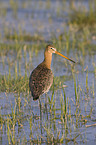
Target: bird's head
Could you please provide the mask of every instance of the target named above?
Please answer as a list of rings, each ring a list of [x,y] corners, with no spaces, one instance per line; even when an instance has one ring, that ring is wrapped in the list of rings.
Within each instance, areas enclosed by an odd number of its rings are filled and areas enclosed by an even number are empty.
[[[46,48],[49,53],[55,53],[56,52],[56,48],[53,47],[53,45],[47,45],[47,47]]]
[[[52,46],[54,45],[47,45],[45,51],[49,51],[47,52],[51,54],[54,53],[55,53],[67,59],[68,60],[69,60],[74,63],[76,62],[67,57],[63,55],[56,50],[57,49]]]

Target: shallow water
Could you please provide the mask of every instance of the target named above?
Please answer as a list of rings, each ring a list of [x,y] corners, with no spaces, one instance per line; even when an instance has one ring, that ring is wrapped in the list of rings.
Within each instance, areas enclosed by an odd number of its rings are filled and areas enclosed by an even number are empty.
[[[96,124],[96,75],[94,72],[93,61],[96,65],[96,50],[92,55],[88,54],[84,56],[84,64],[76,64],[73,72],[76,80],[77,91],[78,97],[78,101],[76,102],[75,94],[74,81],[72,74],[71,64],[62,58],[53,54],[52,66],[51,66],[54,76],[60,80],[56,87],[54,84],[54,93],[52,105],[50,106],[49,100],[51,99],[52,95],[52,89],[48,92],[47,97],[47,107],[45,107],[45,95],[41,96],[42,109],[41,107],[42,115],[40,115],[39,101],[33,101],[31,95],[29,94],[18,92],[20,93],[14,93],[0,92],[0,116],[5,120],[12,117],[12,109],[16,108],[16,119],[18,120],[15,125],[15,137],[16,143],[21,144],[27,143],[28,144],[35,142],[38,138],[42,137],[43,139],[42,144],[46,144],[48,136],[51,141],[50,136],[56,139],[59,131],[59,140],[63,136],[64,139],[63,144],[96,144],[96,126],[92,126],[88,127],[88,125]],[[65,24],[69,19],[68,15],[68,11],[69,3],[67,3],[67,8],[66,6],[63,10],[64,2],[54,1],[54,0],[49,3],[49,8],[45,9],[48,5],[45,1],[39,1],[25,2],[23,6],[23,2],[18,2],[19,6],[15,17],[12,9],[8,3],[8,1],[4,1],[4,7],[7,7],[7,13],[5,17],[0,16],[0,32],[2,35],[0,42],[9,43],[15,43],[4,39],[4,29],[7,29],[8,33],[11,29],[11,33],[14,28],[19,34],[19,28],[24,31],[32,35],[35,33],[41,34],[44,38],[44,40],[51,40],[52,32],[56,36],[64,32]],[[35,67],[43,60],[43,56],[44,50],[39,51],[37,57],[34,51],[31,61],[31,63],[29,59],[29,52],[26,51],[26,56],[24,59],[24,51],[22,47],[22,57],[20,61],[15,55],[15,51],[11,54],[9,53],[5,56],[4,61],[4,67],[3,64],[1,55],[0,57],[0,75],[5,75],[9,74],[10,61],[17,62],[17,71],[19,75],[19,71],[18,66],[20,62],[21,68],[21,76],[25,76],[25,65],[26,61],[28,66],[29,64],[29,68],[27,71],[28,76]],[[67,115],[71,114],[70,120],[68,120],[67,127],[65,127],[66,123],[64,124],[61,120],[61,105],[64,94],[63,89],[63,85],[68,86],[64,89],[66,96],[67,106],[68,110]],[[0,144],[8,144],[8,140],[7,127],[6,122],[0,131]],[[75,52],[69,51],[69,57],[77,61],[75,57],[78,50],[74,51]],[[11,68],[11,74],[14,75],[15,66],[13,62]],[[66,49],[62,50],[62,54],[67,55]],[[86,85],[86,77],[88,73],[88,85]],[[88,4],[85,0],[84,4],[88,9]],[[82,118],[87,120],[87,122],[82,121]],[[74,142],[72,139],[78,136]],[[20,109],[19,106],[19,102],[18,97],[20,100]],[[66,142],[66,138],[71,140],[67,141]],[[24,6],[25,4],[25,8],[21,8]],[[71,113],[69,112],[71,107]],[[53,104],[55,100],[55,105]],[[51,106],[51,111],[49,110]]]
[[[52,68],[54,75],[60,77],[62,81],[62,77],[66,76],[70,79],[64,79],[66,80],[62,83],[68,87],[66,89],[65,87],[65,91],[66,97],[70,101],[71,111],[71,115],[73,115],[73,125],[70,127],[72,131],[67,134],[67,138],[68,136],[69,138],[71,133],[71,138],[73,138],[77,135],[80,134],[80,135],[76,140],[76,142],[83,144],[83,140],[86,143],[92,141],[94,144],[96,139],[96,134],[94,126],[86,128],[85,124],[79,123],[77,128],[73,128],[75,127],[76,119],[75,121],[74,113],[76,110],[77,106],[74,104],[76,100],[75,99],[74,85],[74,81],[71,76],[72,74],[71,70],[70,65],[66,69],[64,66],[64,62],[62,58],[59,58],[54,56],[53,60],[53,64],[57,63],[57,65],[53,65]],[[90,71],[88,74],[88,83],[89,91],[90,92],[86,93],[86,73],[88,72],[82,72],[80,66],[76,65],[76,70],[80,72],[79,73],[75,75],[76,79],[77,85],[79,85],[80,93],[79,91],[80,96],[79,101],[78,108],[81,112],[80,114],[84,116],[86,116],[90,114],[91,106],[92,108],[91,118],[87,119],[88,123],[87,121],[86,125],[90,125],[95,123],[96,117],[96,97],[94,96],[93,95],[91,91],[93,86],[93,81],[94,83],[94,94],[96,94],[96,88],[95,90],[96,82],[95,84],[96,77],[94,73],[93,72],[93,67],[89,64],[91,64],[92,58],[91,60],[86,62],[84,66],[85,69],[88,64],[88,71]],[[26,140],[29,141],[30,131],[29,120],[32,114],[33,118],[33,131],[34,133],[33,138],[36,138],[36,135],[41,133],[38,124],[40,122],[39,117],[39,103],[38,101],[34,102],[31,97],[29,97],[23,94],[20,95],[21,101],[21,110],[22,114],[20,118],[21,118],[22,122],[23,126],[23,130],[21,129],[19,133],[18,131],[19,127],[17,124],[15,130],[16,131],[17,141],[21,133],[24,132],[23,136],[26,136]],[[6,117],[7,114],[11,114],[12,110],[12,108],[14,108],[15,103],[15,99],[17,99],[19,95],[12,93],[7,93],[9,94],[1,93],[0,92],[0,97],[1,115],[2,115]],[[56,100],[55,104],[56,112],[56,116],[55,125],[58,130],[59,131],[63,130],[61,121],[60,116],[61,112],[60,101],[62,97],[63,93],[62,88],[61,90],[59,85],[55,92],[54,96],[54,100]],[[54,114],[53,112],[53,117],[51,116],[50,118],[50,111],[46,112],[43,106],[43,113],[42,124],[45,124],[45,121],[49,127],[52,122],[52,127],[54,122],[50,121],[54,118]],[[40,59],[41,62],[43,54],[44,53],[40,54],[36,62],[35,60],[33,64],[35,67],[38,63]],[[41,98],[41,102],[42,102],[44,106],[45,102],[45,96],[44,94]],[[7,134],[5,133],[6,134],[1,134],[2,138],[7,138]],[[50,90],[47,95],[48,95],[50,99],[52,92],[51,90]],[[44,133],[43,136],[44,138],[46,135],[46,133]],[[57,136],[57,132],[56,135],[54,134],[54,137]],[[60,138],[62,135],[62,133],[60,133]],[[54,133],[54,127],[52,130],[53,132]],[[49,103],[48,105],[47,103],[48,107],[49,109]],[[21,74],[24,75],[24,72]],[[87,58],[88,60],[88,56],[86,56]],[[0,142],[3,143],[3,141]],[[45,132],[44,130],[42,131]]]

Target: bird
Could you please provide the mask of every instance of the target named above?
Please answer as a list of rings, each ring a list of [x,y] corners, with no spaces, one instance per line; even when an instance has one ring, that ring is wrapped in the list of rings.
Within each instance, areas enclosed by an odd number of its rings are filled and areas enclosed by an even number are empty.
[[[39,99],[39,97],[45,93],[47,93],[52,85],[53,81],[53,74],[51,68],[52,54],[54,53],[59,55],[67,59],[68,60],[72,61],[74,63],[76,62],[71,59],[63,55],[56,50],[56,48],[49,44],[49,45],[46,46],[44,53],[44,58],[43,62],[38,65],[31,73],[29,79],[29,86],[31,93],[32,96],[34,101],[38,99]]]

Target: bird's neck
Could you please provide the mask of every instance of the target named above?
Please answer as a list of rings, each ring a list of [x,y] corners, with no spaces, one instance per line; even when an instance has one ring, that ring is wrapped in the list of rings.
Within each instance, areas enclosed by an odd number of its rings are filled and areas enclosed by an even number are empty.
[[[44,57],[45,57],[43,62],[48,69],[52,68],[51,67],[52,55],[52,53],[46,52],[45,51]]]

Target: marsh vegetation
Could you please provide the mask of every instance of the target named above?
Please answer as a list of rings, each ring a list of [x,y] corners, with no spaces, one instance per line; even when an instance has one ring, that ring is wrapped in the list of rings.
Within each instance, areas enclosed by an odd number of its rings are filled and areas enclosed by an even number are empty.
[[[74,0],[70,2],[65,0],[59,1],[48,0],[46,1],[41,0],[25,1],[5,0],[0,1],[0,144],[55,144],[59,143],[66,144],[85,144],[90,143],[96,144],[96,74],[96,0],[88,1],[78,2]],[[39,109],[39,102],[37,101],[33,102],[29,88],[29,76],[32,70],[42,61],[45,46],[50,43],[53,44],[56,49],[63,54],[71,58],[78,63],[75,65],[60,57],[54,54],[52,64],[52,70],[54,74],[54,82],[50,90],[47,95],[47,107],[45,104],[45,95],[41,96],[42,107]],[[41,109],[42,115],[40,115],[40,109]]]

